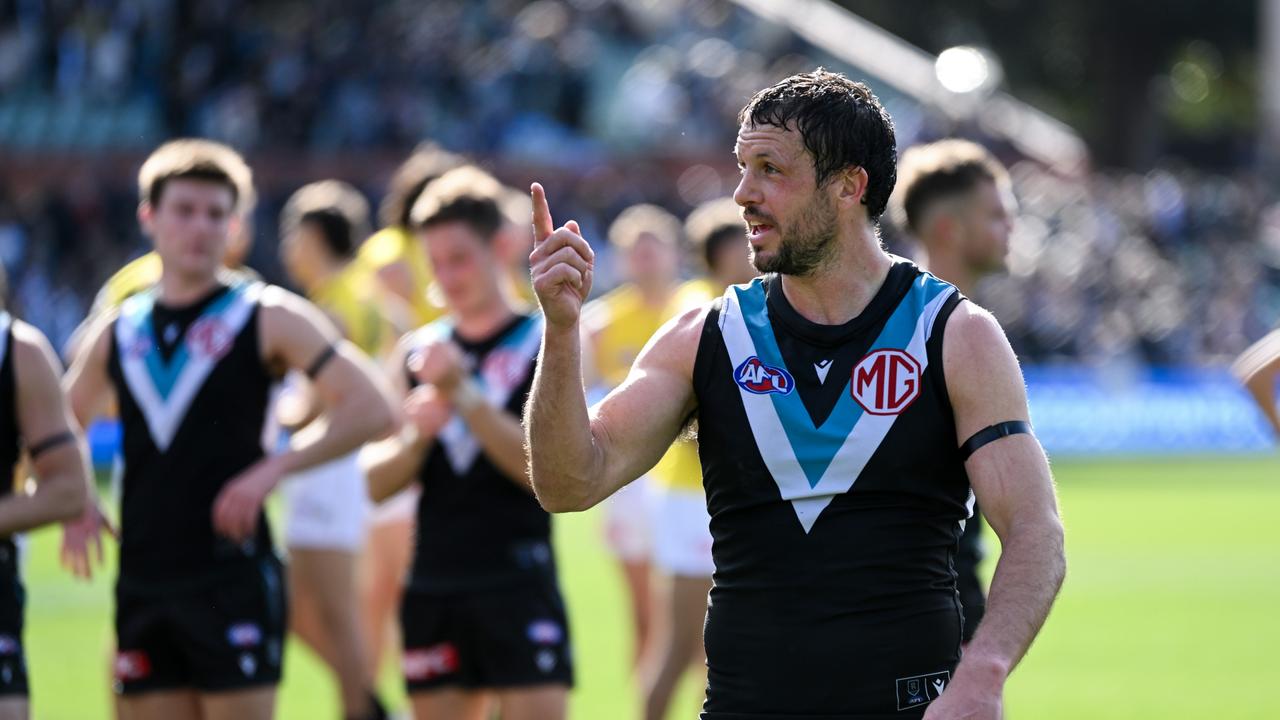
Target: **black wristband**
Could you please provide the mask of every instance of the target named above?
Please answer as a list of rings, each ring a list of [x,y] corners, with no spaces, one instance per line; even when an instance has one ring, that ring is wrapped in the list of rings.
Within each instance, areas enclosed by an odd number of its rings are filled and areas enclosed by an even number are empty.
[[[77,437],[70,431],[64,431],[64,432],[56,434],[30,446],[28,449],[29,456],[33,460],[48,451],[68,442],[74,443]]]
[[[1005,421],[987,427],[977,432],[961,445],[960,450],[962,457],[962,461],[966,461],[976,450],[989,443],[1004,437],[1015,434],[1033,434],[1033,429],[1029,422],[1023,421]]]
[[[336,346],[330,345],[306,368],[305,373],[309,379],[314,380],[317,376],[332,359],[336,356],[337,352]]]

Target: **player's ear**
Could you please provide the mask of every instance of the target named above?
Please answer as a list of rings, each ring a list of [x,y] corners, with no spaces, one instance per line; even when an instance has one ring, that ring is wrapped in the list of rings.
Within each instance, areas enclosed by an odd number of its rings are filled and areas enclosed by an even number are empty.
[[[144,201],[139,204],[137,211],[137,217],[140,225],[148,237],[153,237],[154,209],[149,201]]]
[[[838,201],[842,204],[852,206],[860,205],[868,188],[869,177],[865,169],[860,166],[851,166],[840,171],[835,179]]]

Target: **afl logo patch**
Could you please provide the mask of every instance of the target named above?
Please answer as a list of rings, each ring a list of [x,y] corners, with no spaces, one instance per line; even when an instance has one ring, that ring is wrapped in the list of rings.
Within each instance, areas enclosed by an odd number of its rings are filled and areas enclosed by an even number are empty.
[[[784,395],[790,394],[794,389],[794,379],[785,369],[764,364],[757,356],[751,356],[738,366],[734,373],[734,379],[740,387],[754,394],[769,394],[776,393]]]
[[[919,362],[905,351],[894,349],[881,349],[868,354],[853,368],[850,389],[851,396],[867,413],[875,415],[899,415],[919,396],[922,370]]]
[[[217,318],[202,318],[191,326],[187,333],[187,342],[194,354],[214,360],[218,360],[227,354],[231,348],[233,336],[227,325]]]

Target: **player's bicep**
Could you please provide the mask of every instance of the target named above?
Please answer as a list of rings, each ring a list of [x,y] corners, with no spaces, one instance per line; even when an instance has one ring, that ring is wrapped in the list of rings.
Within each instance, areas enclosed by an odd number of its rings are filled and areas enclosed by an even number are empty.
[[[42,334],[26,324],[14,323],[12,348],[17,394],[16,411],[19,430],[26,448],[31,455],[37,477],[44,478],[59,470],[77,467],[80,461],[80,438],[66,398],[59,383],[60,364],[52,348]]]
[[[1002,330],[991,315],[970,303],[962,303],[949,319],[943,345],[944,370],[957,428],[956,444],[962,445],[987,428],[1003,424],[1029,421],[1025,387],[1017,360]],[[1041,522],[1057,514],[1052,482],[1046,457],[1033,434],[1016,432],[1008,435],[993,432],[991,441],[980,443],[966,461],[965,467],[980,507],[995,531],[1003,537],[1021,522]]]
[[[670,322],[656,333],[637,358],[625,381],[590,410],[592,432],[605,454],[606,472],[610,478],[628,482],[651,469],[661,458],[681,432],[696,406],[692,383],[692,369],[706,309],[688,312]]]

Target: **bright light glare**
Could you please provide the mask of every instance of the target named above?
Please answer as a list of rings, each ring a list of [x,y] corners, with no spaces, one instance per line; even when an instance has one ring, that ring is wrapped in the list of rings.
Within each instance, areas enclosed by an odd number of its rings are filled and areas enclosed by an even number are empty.
[[[977,90],[985,85],[991,77],[991,68],[985,54],[977,48],[966,46],[948,48],[938,56],[935,66],[936,76],[941,85],[948,90],[955,93],[968,93]]]

